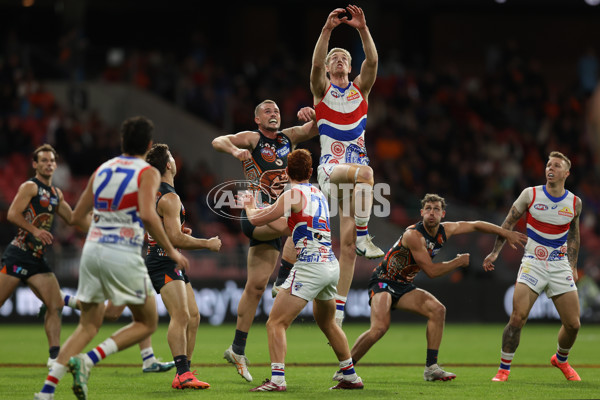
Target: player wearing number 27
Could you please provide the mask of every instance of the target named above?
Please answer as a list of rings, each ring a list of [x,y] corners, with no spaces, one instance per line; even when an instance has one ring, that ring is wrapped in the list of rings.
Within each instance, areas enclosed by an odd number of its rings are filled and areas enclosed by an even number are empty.
[[[527,320],[530,311],[538,296],[544,291],[553,302],[559,314],[562,325],[559,331],[557,351],[551,358],[550,363],[561,370],[567,380],[581,380],[578,374],[567,362],[568,354],[576,339],[580,326],[580,308],[576,285],[577,277],[577,261],[580,243],[579,219],[582,208],[582,200],[564,188],[565,182],[570,173],[571,161],[560,152],[554,151],[549,154],[549,159],[546,166],[546,185],[525,188],[513,205],[502,226],[506,229],[512,229],[522,216],[526,213],[527,232],[528,238],[518,275],[513,296],[513,308],[510,319],[503,332],[500,368],[492,381],[506,381],[509,376],[512,360],[519,344],[521,331]],[[498,236],[492,251],[485,259],[483,265],[486,272],[494,269],[493,263],[497,258],[505,240]]]
[[[73,374],[73,391],[78,399],[87,399],[87,381],[92,367],[106,357],[141,341],[156,330],[158,319],[154,291],[141,253],[144,240],[145,229],[177,265],[179,269],[185,270],[189,269],[189,262],[170,242],[155,208],[156,195],[161,179],[159,171],[147,163],[144,159],[152,144],[153,122],[143,117],[133,117],[122,123],[122,155],[103,163],[91,177],[73,212],[72,221],[88,232],[81,258],[77,297],[81,303],[81,314],[79,323],[75,331],[63,345],[57,359],[45,381],[41,391],[35,395],[35,399],[52,399],[56,386],[67,370]],[[79,354],[96,335],[103,321],[105,302],[108,298],[117,306],[126,304],[133,314],[133,322],[115,333],[89,352]],[[89,216],[92,211],[91,226]]]

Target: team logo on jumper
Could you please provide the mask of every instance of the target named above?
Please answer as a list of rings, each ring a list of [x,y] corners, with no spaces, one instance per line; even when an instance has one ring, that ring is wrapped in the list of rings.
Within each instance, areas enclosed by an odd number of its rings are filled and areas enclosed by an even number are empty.
[[[268,162],[272,162],[275,161],[276,157],[276,155],[274,151],[269,147],[266,146],[262,148],[260,152],[263,159]]]
[[[39,201],[40,205],[45,208],[47,208],[50,204],[50,200],[46,193],[44,193],[40,196]]]
[[[548,210],[548,206],[544,204],[535,204],[534,207],[535,209],[540,211],[544,211]]]
[[[352,101],[360,98],[360,94],[358,91],[353,89],[353,90],[350,91],[347,96],[347,101]]]
[[[342,95],[340,93],[334,90],[333,90],[330,92],[332,97],[337,98],[338,98]]]
[[[562,209],[558,211],[558,214],[562,216],[573,217],[574,215],[572,211],[571,211],[569,207],[563,207]]]

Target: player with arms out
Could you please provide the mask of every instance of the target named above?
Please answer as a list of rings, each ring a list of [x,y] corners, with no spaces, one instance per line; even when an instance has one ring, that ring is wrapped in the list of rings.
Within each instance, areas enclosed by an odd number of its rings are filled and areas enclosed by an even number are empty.
[[[316,136],[318,132],[314,119],[314,110],[306,106],[298,112],[299,119],[309,121],[302,125],[280,130],[281,121],[280,110],[273,100],[264,100],[255,109],[255,120],[257,131],[244,131],[231,135],[226,135],[215,138],[212,143],[217,151],[229,154],[241,161],[247,181],[250,183],[250,189],[260,194],[261,199],[265,205],[273,203],[283,191],[284,186],[289,182],[286,172],[287,157],[297,144]],[[242,230],[251,241],[247,259],[247,281],[238,305],[236,331],[232,345],[225,351],[224,358],[235,366],[239,374],[248,381],[252,381],[252,377],[248,370],[245,352],[247,337],[255,316],[258,305],[276,265],[281,249],[281,236],[285,235],[275,226],[262,226],[256,227],[249,223],[243,210],[241,222]],[[282,263],[276,285],[282,283],[292,267],[295,260],[295,252],[292,240],[287,240],[282,255]]]
[[[291,182],[291,189],[283,193],[274,204],[259,210],[255,208],[254,199],[251,195],[245,209],[252,225],[260,226],[287,216],[287,225],[297,253],[297,260],[289,275],[276,296],[267,324],[267,328],[272,376],[260,385],[250,391],[285,391],[287,387],[285,379],[286,330],[310,300],[313,301],[313,314],[318,325],[329,341],[338,359],[343,375],[339,383],[330,389],[363,389],[363,383],[354,370],[346,336],[341,328],[334,323],[336,285],[339,278],[339,265],[331,247],[331,235],[328,203],[322,192],[308,182],[312,174],[312,159],[308,150],[300,149],[291,153],[288,160],[287,172]]]
[[[562,323],[558,333],[557,351],[551,358],[550,363],[561,370],[567,380],[580,381],[580,377],[567,361],[568,355],[576,339],[580,326],[580,308],[576,285],[577,277],[577,262],[580,244],[579,219],[583,205],[581,199],[565,188],[565,182],[570,173],[571,162],[565,155],[557,151],[552,151],[549,156],[545,171],[546,175],[546,185],[525,188],[513,204],[502,226],[506,229],[513,229],[522,216],[526,214],[527,231],[528,239],[518,274],[513,296],[513,309],[508,323],[503,331],[500,368],[492,381],[507,381],[510,373],[511,364],[520,340],[521,331],[528,318],[530,310],[541,293],[545,291],[548,298],[552,299]],[[486,258],[483,265],[486,271],[494,271],[494,264],[504,244],[504,239],[499,237],[495,242],[493,250]]]
[[[61,311],[64,304],[58,281],[45,259],[45,252],[54,240],[51,231],[56,213],[66,222],[71,224],[72,209],[64,199],[62,191],[52,184],[52,178],[57,166],[57,154],[54,148],[47,143],[33,151],[32,164],[36,176],[21,184],[8,210],[7,219],[19,228],[17,234],[4,251],[0,273],[0,308],[14,292],[21,281],[27,284],[36,296],[41,300],[48,311],[45,315],[44,325],[49,346],[48,368],[52,365],[58,355],[60,348]]]
[[[337,286],[336,305],[336,322],[341,326],[343,320],[346,300],[352,281],[357,254],[370,258],[378,258],[384,255],[383,251],[372,243],[372,239],[368,232],[368,224],[372,210],[374,177],[365,146],[365,131],[367,119],[368,97],[376,79],[378,63],[378,54],[365,19],[365,14],[360,7],[349,5],[347,9],[337,8],[330,13],[314,48],[310,78],[310,86],[314,101],[321,146],[321,156],[318,171],[318,180],[320,188],[327,197],[338,200],[340,211],[340,281]],[[353,81],[348,80],[351,69],[351,55],[347,50],[335,47],[328,52],[328,45],[333,30],[341,24],[346,24],[356,29],[362,41],[365,57],[359,73]],[[348,194],[348,185],[352,188]]]
[[[209,388],[210,384],[198,380],[190,370],[191,360],[195,345],[200,316],[191,284],[185,272],[177,268],[177,264],[171,259],[169,253],[160,246],[152,236],[148,235],[148,246],[146,264],[154,288],[160,295],[171,318],[167,333],[167,338],[177,370],[172,386],[175,389],[202,389]],[[161,219],[170,242],[178,249],[193,250],[206,249],[220,251],[221,241],[218,236],[210,239],[202,239],[191,236],[191,229],[185,227],[185,210],[174,188],[174,178],[177,172],[177,166],[167,144],[154,144],[146,157],[146,161],[161,173],[161,182],[156,197],[156,210]]]
[[[473,232],[497,234],[506,239],[513,248],[526,242],[526,235],[483,221],[441,222],[445,215],[446,206],[445,199],[435,194],[427,194],[421,201],[421,211],[422,221],[409,227],[387,253],[381,263],[375,268],[368,285],[371,310],[371,328],[360,335],[354,345],[351,352],[354,363],[358,362],[367,352],[389,329],[392,309],[397,309],[421,315],[428,319],[426,328],[427,350],[424,377],[425,381],[450,380],[456,378],[455,374],[445,371],[439,366],[437,361],[444,328],[446,310],[444,305],[432,294],[415,286],[413,282],[417,274],[422,270],[431,278],[442,276],[459,267],[468,267],[470,259],[470,254],[459,254],[450,261],[436,262],[432,260],[451,236]],[[338,370],[333,379],[338,380],[342,378],[342,372]]]
[[[123,122],[121,129],[121,142],[123,154],[104,163],[93,173],[73,212],[72,221],[88,232],[81,258],[77,297],[81,303],[81,316],[77,328],[64,344],[40,392],[34,395],[37,400],[53,399],[56,386],[68,370],[73,376],[73,391],[78,399],[87,400],[87,383],[92,367],[104,358],[139,342],[150,335],[157,329],[158,318],[154,293],[141,252],[146,229],[177,265],[179,269],[185,270],[190,267],[188,260],[176,250],[170,242],[155,208],[156,195],[160,182],[160,173],[143,159],[152,145],[153,122],[144,117],[133,117]],[[89,352],[79,354],[97,334],[104,317],[105,302],[108,298],[115,306],[128,305],[133,315],[133,322],[121,329]]]

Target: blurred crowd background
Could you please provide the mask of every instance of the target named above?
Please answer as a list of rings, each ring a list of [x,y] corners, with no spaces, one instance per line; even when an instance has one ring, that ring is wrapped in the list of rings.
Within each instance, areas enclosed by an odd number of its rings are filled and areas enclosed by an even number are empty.
[[[600,9],[578,0],[536,2],[531,0],[383,1],[360,1],[379,52],[379,73],[370,97],[366,140],[376,182],[389,182],[392,210],[386,223],[400,230],[418,220],[419,198],[432,191],[447,198],[449,220],[482,219],[500,224],[522,188],[545,183],[544,170],[549,151],[560,150],[574,162],[566,187],[582,198],[584,207],[581,222],[581,274],[593,284],[600,282],[600,157],[599,44],[596,31]],[[87,101],[86,84],[122,85],[143,90],[209,124],[222,134],[254,129],[253,108],[265,98],[276,100],[282,112],[282,128],[298,124],[296,111],[313,103],[308,84],[312,50],[329,11],[345,4],[326,1],[232,2],[206,9],[197,2],[66,0],[0,1],[0,249],[9,243],[16,230],[6,220],[6,212],[20,184],[31,176],[31,151],[42,143],[51,143],[61,155],[53,183],[63,189],[66,199],[73,207],[90,174],[103,161],[119,153],[119,121],[110,121]],[[186,208],[190,227],[197,236],[219,235],[223,240],[222,254],[201,257],[198,276],[243,277],[248,242],[236,222],[218,217],[207,208],[206,193],[225,178],[210,162],[189,163],[174,149],[180,169],[175,182]],[[471,237],[457,243],[457,251],[480,254],[476,266],[446,278],[452,282],[483,277],[480,263],[492,246],[493,238]],[[59,222],[54,232],[56,239],[52,254],[59,262],[80,251],[83,235]],[[353,55],[353,73],[358,72],[363,57],[358,33],[344,25],[333,32],[331,44],[348,48]],[[70,89],[69,102],[60,102],[47,83],[64,81]],[[514,279],[520,255],[504,250],[509,258],[507,279]],[[364,278],[375,265],[361,259],[356,273]],[[300,145],[311,150],[316,162],[320,153],[318,139]],[[388,232],[371,232],[390,243]],[[214,149],[198,147],[199,158]]]

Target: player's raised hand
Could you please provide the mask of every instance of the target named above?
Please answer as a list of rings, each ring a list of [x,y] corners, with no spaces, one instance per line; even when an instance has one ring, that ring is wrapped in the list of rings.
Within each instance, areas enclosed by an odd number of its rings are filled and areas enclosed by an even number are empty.
[[[304,122],[308,122],[316,118],[316,114],[314,109],[311,107],[303,107],[298,111],[297,116],[300,121]]]
[[[366,20],[365,15],[362,9],[355,5],[348,5],[347,9],[352,18],[351,19],[345,18],[341,18],[341,22],[345,23],[357,29],[361,29],[366,27]]]
[[[336,9],[332,11],[329,15],[325,24],[324,29],[333,29],[336,27],[343,21],[348,18],[347,17],[343,15],[347,12],[344,8],[336,8]]]

